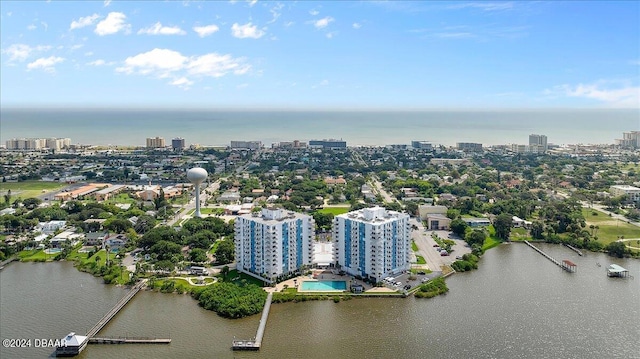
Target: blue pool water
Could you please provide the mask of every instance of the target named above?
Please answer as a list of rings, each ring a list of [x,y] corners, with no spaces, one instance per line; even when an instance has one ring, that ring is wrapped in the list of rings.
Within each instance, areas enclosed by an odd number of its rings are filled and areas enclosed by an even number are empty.
[[[301,285],[301,290],[304,291],[345,291],[347,287],[346,281],[303,281]]]

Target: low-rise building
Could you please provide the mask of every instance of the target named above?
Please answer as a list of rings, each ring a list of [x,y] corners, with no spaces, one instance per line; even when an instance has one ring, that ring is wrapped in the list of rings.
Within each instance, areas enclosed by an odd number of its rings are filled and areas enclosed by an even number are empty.
[[[432,214],[427,214],[425,220],[427,224],[427,229],[432,230],[448,230],[450,227],[451,219],[447,217],[447,216],[443,214],[434,213]]]
[[[613,197],[626,196],[628,200],[635,202],[640,202],[640,188],[628,185],[614,185],[610,187],[610,192]]]

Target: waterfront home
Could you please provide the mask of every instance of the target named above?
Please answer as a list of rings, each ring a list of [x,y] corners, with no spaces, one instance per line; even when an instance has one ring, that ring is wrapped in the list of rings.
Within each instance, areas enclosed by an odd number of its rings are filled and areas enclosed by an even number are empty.
[[[108,238],[109,234],[108,232],[90,232],[85,234],[84,245],[89,246],[102,246],[105,240]]]
[[[124,234],[115,234],[111,236],[110,236],[105,239],[104,244],[107,245],[112,249],[117,249],[121,248],[125,246],[128,240],[127,236]]]

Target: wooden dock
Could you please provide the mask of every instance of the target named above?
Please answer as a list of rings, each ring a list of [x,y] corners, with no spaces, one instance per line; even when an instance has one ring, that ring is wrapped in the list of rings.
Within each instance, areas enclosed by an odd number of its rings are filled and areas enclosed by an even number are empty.
[[[5,266],[10,263],[14,261],[18,261],[18,257],[15,255],[1,262],[0,263],[0,270],[4,269]]]
[[[529,242],[525,240],[524,243],[535,250],[553,263],[555,264],[564,270],[570,273],[574,273],[577,269],[577,265],[576,265],[570,261],[564,259],[561,263],[541,250]]]
[[[273,293],[271,291],[267,297],[262,313],[261,320],[254,340],[233,340],[232,347],[233,350],[259,350],[261,346],[262,338],[263,338],[266,325],[271,304],[272,300]]]
[[[146,279],[143,279],[133,287],[131,289],[100,321],[92,328],[87,332],[86,336],[90,339],[96,335],[104,326],[106,326],[113,317],[135,296],[146,283]]]
[[[575,252],[580,256],[583,256],[583,253],[578,249],[568,244],[565,244],[563,245],[569,248]]]
[[[88,344],[167,344],[171,343],[171,339],[156,338],[136,337],[129,337],[109,338],[93,337],[88,339]]]

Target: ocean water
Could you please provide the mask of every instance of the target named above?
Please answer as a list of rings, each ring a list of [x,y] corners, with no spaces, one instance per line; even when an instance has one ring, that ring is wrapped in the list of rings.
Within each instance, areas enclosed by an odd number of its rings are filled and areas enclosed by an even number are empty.
[[[144,110],[118,109],[113,110],[79,109],[73,110],[51,109],[1,109],[0,114],[0,141],[23,137],[69,137],[74,144],[121,145],[144,145],[147,137],[163,136],[169,145],[173,137],[184,137],[187,144],[215,145],[229,145],[230,140],[260,140],[266,145],[282,141],[334,138],[347,140],[347,146],[368,145],[408,144],[413,140],[425,140],[436,144],[453,145],[457,142],[477,142],[489,145],[517,143],[527,145],[529,133],[547,134],[549,143],[560,144],[594,143],[611,144],[626,131],[640,130],[640,109],[550,110],[483,110],[375,111],[294,111]]]

